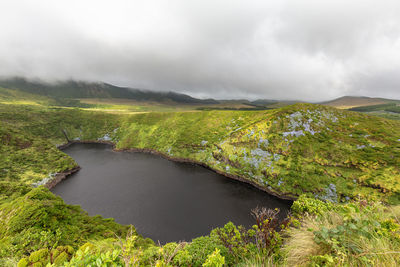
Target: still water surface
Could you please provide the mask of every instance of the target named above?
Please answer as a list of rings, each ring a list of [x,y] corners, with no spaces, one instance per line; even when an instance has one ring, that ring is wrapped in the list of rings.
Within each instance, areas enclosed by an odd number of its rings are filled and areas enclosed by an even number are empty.
[[[184,163],[173,162],[156,155],[143,153],[121,152],[114,152],[111,146],[100,144],[74,144],[63,151],[75,159],[82,169],[57,185],[52,192],[60,196],[69,204],[79,205],[91,215],[99,214],[106,218],[111,217],[121,224],[133,224],[140,234],[162,243],[172,241],[189,241],[195,237],[208,234],[213,228],[222,226],[229,221],[247,226],[251,226],[254,222],[249,211],[257,206],[263,206],[271,208],[280,208],[282,214],[286,214],[291,202],[280,200],[248,185],[225,177],[200,166]]]

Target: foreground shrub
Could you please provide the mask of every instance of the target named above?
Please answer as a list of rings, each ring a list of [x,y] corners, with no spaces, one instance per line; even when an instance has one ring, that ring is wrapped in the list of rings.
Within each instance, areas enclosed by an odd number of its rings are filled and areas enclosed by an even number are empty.
[[[73,248],[69,246],[60,246],[56,248],[51,250],[44,248],[37,251],[33,252],[27,257],[22,258],[18,263],[18,267],[23,267],[32,266],[39,267],[43,266],[44,267],[49,264],[53,264],[55,266],[63,266],[64,263],[68,262],[71,258],[74,252]]]
[[[274,255],[274,258],[277,262],[281,256],[279,252],[282,245],[285,230],[293,223],[293,219],[289,216],[282,220],[279,217],[279,209],[271,210],[273,209],[259,208],[258,207],[252,210],[252,216],[254,217],[256,224],[250,229],[246,229],[242,226],[236,226],[231,222],[227,224],[222,228],[218,228],[212,231],[211,235],[216,236],[221,244],[228,249],[228,254],[225,258],[228,265],[243,262],[250,258],[269,258],[269,256]]]
[[[104,219],[99,216],[95,216],[91,217],[78,206],[73,206],[65,204],[63,200],[50,192],[47,188],[41,187],[33,189],[26,194],[2,205],[1,206],[2,213],[0,213],[0,239],[7,250],[15,255],[20,257],[42,248],[52,249],[58,246],[78,246],[89,239],[104,238],[125,234],[129,227],[120,225],[109,219]]]
[[[284,251],[288,254],[288,265],[302,265],[313,264],[316,266],[335,266],[339,265],[352,266],[395,266],[400,260],[400,220],[399,222],[400,209],[398,206],[392,207],[386,207],[379,203],[369,204],[363,202],[343,205],[337,205],[334,211],[330,211],[314,216],[307,215],[305,216],[301,227],[290,229],[290,236],[285,245]]]
[[[232,222],[228,222],[224,227],[214,229],[211,233],[211,235],[216,236],[219,243],[223,245],[227,250],[230,256],[227,256],[228,262],[237,262],[246,257],[255,249],[255,243],[251,242],[255,234],[254,230],[247,230],[242,226],[235,226]]]
[[[292,212],[294,216],[299,217],[300,217],[306,214],[317,215],[321,215],[333,209],[334,205],[333,204],[329,202],[325,202],[314,198],[309,197],[306,195],[301,195],[297,200],[293,202],[291,209]]]
[[[257,246],[258,250],[263,252],[264,254],[269,255],[279,250],[282,244],[282,238],[281,233],[278,231],[287,229],[291,222],[291,217],[289,216],[282,220],[277,216],[281,210],[277,209],[272,210],[272,209],[261,208],[257,208],[252,210],[252,214],[256,221],[256,225],[252,226],[255,231],[255,236],[256,240],[255,243]]]
[[[193,239],[191,243],[186,246],[185,249],[190,255],[192,260],[191,263],[194,266],[201,266],[206,260],[209,254],[213,253],[217,249],[219,249],[221,255],[222,255],[229,259],[228,263],[229,262],[233,262],[232,257],[229,257],[229,253],[227,248],[221,244],[217,237],[213,235],[205,236]]]

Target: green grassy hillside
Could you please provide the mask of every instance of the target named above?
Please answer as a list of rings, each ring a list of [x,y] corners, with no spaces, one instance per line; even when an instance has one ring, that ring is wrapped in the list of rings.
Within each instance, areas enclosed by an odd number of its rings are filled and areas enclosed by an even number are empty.
[[[387,261],[396,263],[397,255],[373,254],[372,247],[380,247],[381,253],[400,250],[398,208],[391,213],[383,206],[372,202],[400,203],[400,122],[319,105],[299,104],[268,111],[223,111],[153,112],[137,114],[115,114],[78,108],[55,107],[48,104],[50,100],[40,98],[31,103],[15,103],[17,96],[10,95],[12,101],[0,103],[0,265],[13,265],[23,256],[19,266],[44,266],[48,263],[62,262],[68,261],[69,266],[99,266],[106,261],[109,267],[113,261],[119,267],[126,263],[146,265],[173,266],[216,266],[223,261],[228,265],[275,264],[288,266],[314,264],[341,264],[360,265],[364,260],[366,265]],[[300,221],[292,219],[293,227],[278,234],[273,229],[273,212],[264,218],[270,224],[257,226],[252,230],[244,230],[230,224],[190,243],[171,243],[160,247],[110,220],[89,216],[78,207],[67,205],[43,187],[32,188],[40,182],[56,173],[77,167],[75,161],[55,147],[68,141],[66,139],[80,141],[111,141],[121,150],[135,148],[156,150],[168,157],[195,161],[228,175],[239,177],[282,197],[296,198],[302,196],[293,209]],[[311,249],[299,251],[300,245],[296,243],[302,235]],[[355,244],[349,242],[343,232],[353,231]],[[325,204],[330,203],[348,202],[353,204]]]
[[[113,141],[118,149],[140,148],[153,149],[171,157],[192,159],[219,171],[244,178],[278,195],[293,197],[306,193],[321,199],[329,198],[334,201],[354,199],[360,196],[373,200],[381,199],[390,202],[399,201],[400,179],[399,169],[400,163],[400,123],[398,122],[311,104],[298,104],[270,111],[218,111],[150,113],[130,115],[122,115],[83,111],[78,109],[39,108],[32,106],[23,107],[12,105],[0,105],[0,116],[2,123],[3,144],[2,149],[4,157],[3,164],[19,162],[9,157],[22,153],[37,153],[28,150],[40,146],[57,160],[62,153],[49,145],[65,143],[64,131],[70,140],[104,140]],[[60,171],[62,167],[72,167],[66,156],[64,163],[59,162],[57,168],[50,163],[44,175]],[[17,141],[8,141],[7,132],[11,132],[13,136],[19,136]],[[28,170],[40,170],[39,163],[31,163],[36,165]],[[27,180],[25,171],[20,180]],[[20,173],[25,169],[17,164]],[[13,176],[18,176],[18,172],[11,172]],[[49,162],[47,157],[43,162]]]
[[[310,104],[297,104],[292,106],[270,111],[254,112],[242,112],[216,111],[196,113],[154,113],[132,116],[124,119],[114,139],[119,149],[134,148],[148,148],[160,151],[172,157],[189,158],[206,164],[219,171],[243,177],[262,187],[279,195],[294,196],[306,193],[322,199],[328,198],[334,201],[344,200],[361,196],[373,199],[384,199],[388,201],[397,201],[399,194],[400,124],[397,122]]]
[[[400,106],[398,106],[398,103],[394,102],[395,103],[390,103],[378,105],[371,105],[359,107],[352,108],[349,110],[353,111],[364,112],[383,111],[391,112],[396,113],[400,113]]]
[[[392,101],[392,102],[385,104],[375,105],[371,105],[359,107],[352,108],[349,110],[354,111],[361,112],[389,119],[400,120],[400,101]]]
[[[96,140],[118,126],[117,121],[118,116],[105,113],[93,112],[83,112],[77,109],[70,109],[23,105],[0,105],[0,155],[2,159],[0,162],[0,180],[11,181],[23,181],[27,183],[32,183],[37,182],[53,174],[76,167],[74,160],[56,148],[56,145],[62,144],[67,142],[64,132],[71,136],[79,136],[84,139],[89,140]]]
[[[6,79],[0,80],[0,86],[7,88],[20,90],[28,93],[59,98],[68,98],[72,99],[81,98],[109,98],[132,99],[139,101],[152,101],[161,102],[170,101],[183,104],[215,104],[219,102],[212,99],[197,99],[188,95],[171,92],[158,92],[146,90],[141,90],[133,88],[120,87],[105,83],[93,82],[73,81],[73,80],[54,83],[50,83],[39,81],[32,81],[17,77],[17,78]]]
[[[344,96],[333,100],[321,103],[322,104],[329,106],[335,107],[341,109],[349,109],[356,108],[354,109],[370,106],[375,106],[388,104],[399,103],[399,100],[380,98],[367,97],[359,96]]]
[[[0,102],[4,104],[33,105],[50,105],[55,103],[54,99],[52,99],[48,97],[35,94],[32,94],[18,90],[9,89],[3,88],[0,87]]]

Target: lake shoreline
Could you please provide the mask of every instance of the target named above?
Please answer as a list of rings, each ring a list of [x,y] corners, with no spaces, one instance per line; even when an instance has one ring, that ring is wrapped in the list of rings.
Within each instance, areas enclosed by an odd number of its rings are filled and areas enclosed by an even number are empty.
[[[237,175],[226,173],[217,169],[213,168],[205,163],[190,159],[184,158],[172,157],[166,154],[156,150],[147,148],[139,148],[115,149],[115,143],[108,141],[100,141],[78,140],[74,140],[58,146],[56,147],[61,150],[66,148],[74,144],[101,144],[112,145],[113,151],[120,152],[136,152],[147,153],[157,155],[168,160],[176,162],[184,163],[188,163],[201,166],[225,177],[248,184],[268,194],[276,197],[282,200],[295,201],[297,197],[285,194],[279,194],[244,178]],[[70,175],[80,170],[81,168],[80,166],[76,167],[76,168],[59,173],[57,173],[56,178],[48,182],[45,186],[49,188],[53,188],[55,186]]]
[[[69,176],[77,172],[82,168],[79,165],[73,168],[62,172],[56,173],[53,179],[52,179],[43,185],[49,189],[50,189],[54,188],[56,185]]]

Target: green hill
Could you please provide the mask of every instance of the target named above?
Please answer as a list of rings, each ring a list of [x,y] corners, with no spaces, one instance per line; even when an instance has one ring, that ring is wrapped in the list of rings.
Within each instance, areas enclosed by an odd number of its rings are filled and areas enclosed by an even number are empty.
[[[126,118],[117,132],[115,139],[118,148],[148,148],[160,151],[171,157],[188,158],[205,164],[221,172],[241,177],[266,190],[283,197],[294,197],[304,193],[324,199],[341,200],[357,198],[358,194],[371,199],[398,199],[400,190],[399,183],[400,124],[397,122],[311,104],[297,104],[282,109],[260,112],[215,112],[197,113],[143,114]]]
[[[396,102],[400,102],[399,100],[387,99],[383,98],[379,98],[360,96],[344,96],[333,100],[321,103],[321,104],[338,108],[343,109],[348,109],[367,106],[377,105],[381,105]]]
[[[116,86],[105,83],[96,83],[72,81],[66,81],[54,83],[48,83],[36,81],[30,81],[23,78],[13,78],[0,80],[0,86],[9,89],[15,89],[34,94],[59,98],[71,98],[75,99],[84,98],[110,98],[133,99],[139,101],[145,101],[166,102],[170,101],[183,104],[216,104],[219,102],[212,99],[197,99],[187,95],[173,92],[157,92]]]

